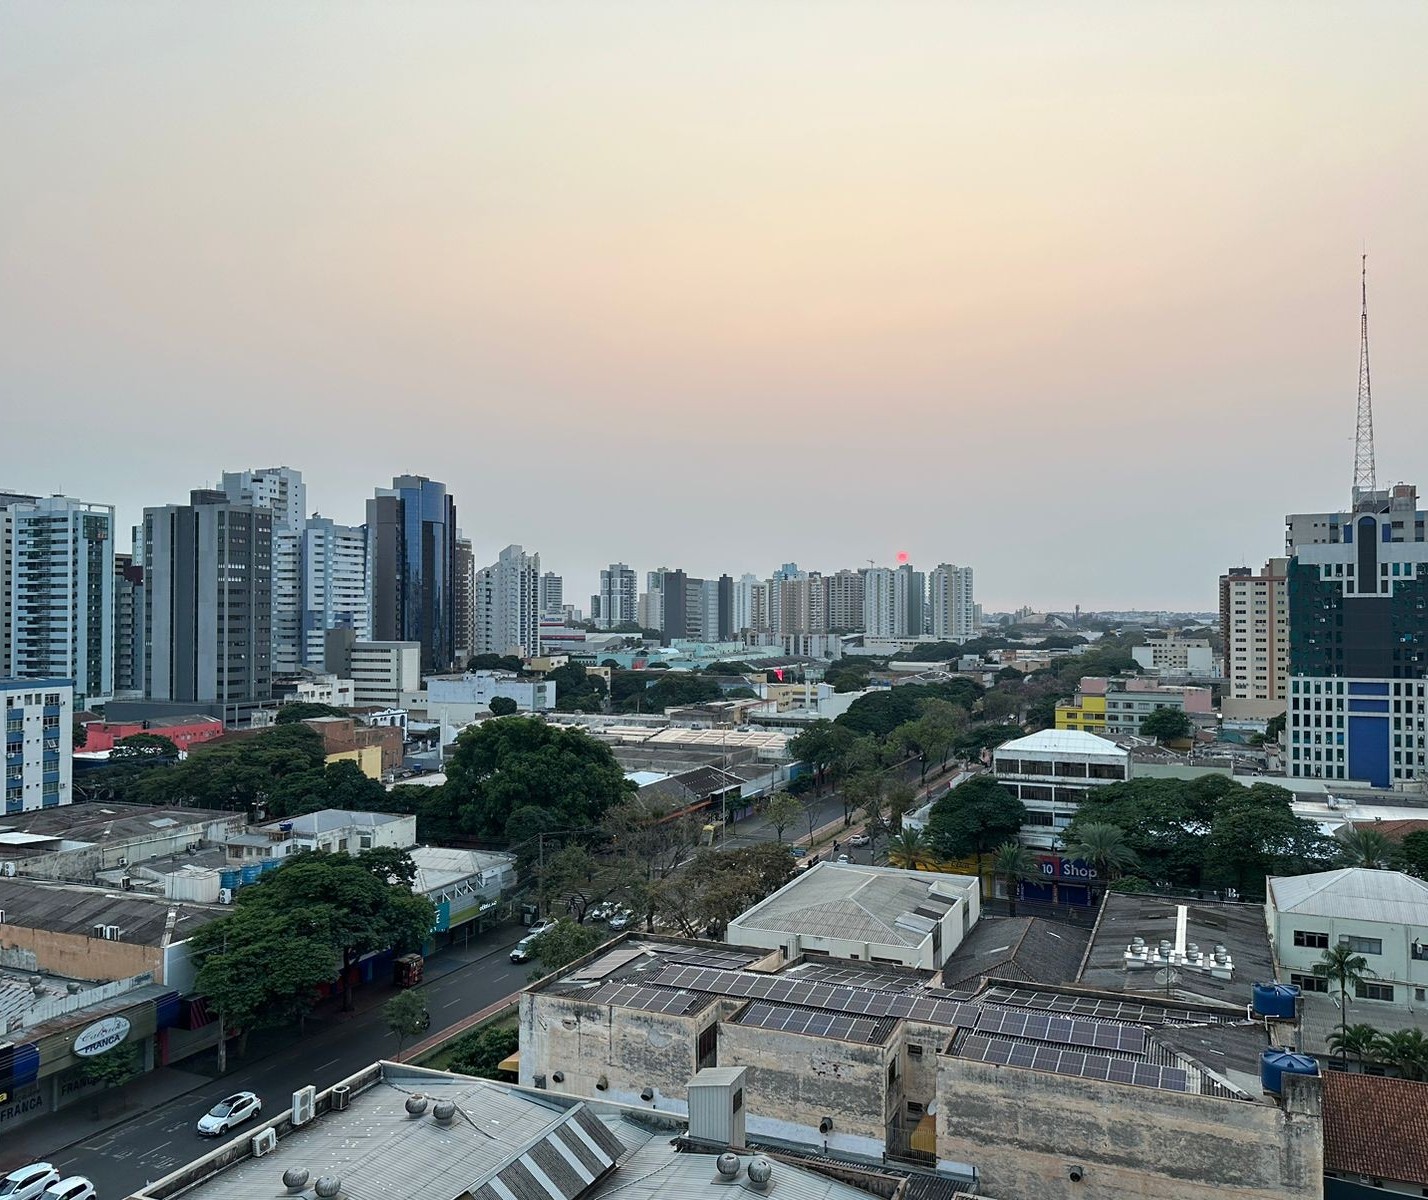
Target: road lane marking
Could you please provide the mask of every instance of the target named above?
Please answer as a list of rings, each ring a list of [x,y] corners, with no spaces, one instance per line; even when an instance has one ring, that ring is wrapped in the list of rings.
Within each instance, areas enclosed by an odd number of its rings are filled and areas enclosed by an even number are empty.
[[[315,1068],[316,1071],[322,1071],[340,1062],[340,1058],[334,1058],[334,1059]]]
[[[155,1153],[172,1143],[172,1138],[141,1153],[138,1157],[144,1158],[151,1154]]]

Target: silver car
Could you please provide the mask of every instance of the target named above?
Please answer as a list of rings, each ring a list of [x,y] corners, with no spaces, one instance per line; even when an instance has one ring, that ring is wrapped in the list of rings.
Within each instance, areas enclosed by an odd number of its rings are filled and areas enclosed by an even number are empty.
[[[223,1099],[197,1122],[197,1132],[204,1136],[221,1136],[242,1123],[261,1114],[262,1106],[260,1098],[252,1091],[243,1091]]]
[[[46,1190],[61,1180],[61,1173],[49,1162],[37,1162],[15,1169],[0,1179],[0,1200],[39,1200]]]

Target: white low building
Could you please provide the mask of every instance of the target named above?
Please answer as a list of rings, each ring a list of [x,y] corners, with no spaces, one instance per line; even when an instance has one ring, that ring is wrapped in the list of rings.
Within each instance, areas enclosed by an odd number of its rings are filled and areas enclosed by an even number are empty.
[[[1334,984],[1313,974],[1324,951],[1342,943],[1364,958],[1372,974],[1352,988],[1355,1000],[1412,1008],[1428,1003],[1428,883],[1396,871],[1346,868],[1300,876],[1269,878],[1264,910],[1280,978],[1308,991],[1333,992]],[[1361,1011],[1356,1020],[1373,1021]]]
[[[409,849],[416,844],[416,816],[407,815],[329,809],[269,823],[261,827],[259,833],[273,839],[276,844],[273,857],[307,850],[359,854],[367,850],[382,848]]]
[[[557,685],[553,682],[521,677],[509,672],[477,671],[455,676],[431,676],[425,681],[424,692],[405,697],[410,708],[424,708],[431,719],[445,711],[448,720],[468,722],[488,713],[492,699],[501,698],[512,700],[521,712],[552,711],[555,706]]]
[[[1130,753],[1104,737],[1077,730],[1044,730],[997,746],[993,756],[993,770],[1000,782],[1021,800],[1029,813],[1020,838],[1028,847],[1056,849],[1058,840],[1075,815],[1086,789],[1124,781],[1130,777]]]
[[[933,970],[940,968],[969,932],[981,913],[978,880],[965,876],[844,863],[821,862],[810,867],[772,895],[734,919],[727,928],[725,941],[731,945],[784,951],[786,958],[814,955]]]

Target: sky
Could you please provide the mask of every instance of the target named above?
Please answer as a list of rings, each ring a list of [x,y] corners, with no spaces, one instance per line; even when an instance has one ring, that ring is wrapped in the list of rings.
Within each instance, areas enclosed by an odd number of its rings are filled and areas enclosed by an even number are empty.
[[[1213,609],[1220,572],[1282,552],[1284,513],[1340,507],[1352,482],[1361,253],[1368,251],[1379,480],[1420,482],[1428,433],[1428,71],[1428,4],[983,2],[688,2],[134,3],[6,0],[0,27],[0,487],[116,504],[122,526],[233,469],[288,464],[305,472],[310,509],[359,524],[365,498],[402,472],[447,482],[480,564],[517,542],[566,578],[566,596],[584,607],[605,562],[711,574],[893,563],[973,565],[983,607]]]

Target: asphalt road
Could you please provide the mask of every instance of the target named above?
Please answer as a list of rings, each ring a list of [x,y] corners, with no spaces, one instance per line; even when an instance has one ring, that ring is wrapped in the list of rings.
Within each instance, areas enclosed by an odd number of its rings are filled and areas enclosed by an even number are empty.
[[[253,1090],[263,1099],[265,1116],[289,1106],[292,1092],[311,1083],[322,1090],[381,1058],[393,1056],[398,1047],[386,1025],[379,1007],[329,1023],[281,1052],[248,1065],[238,1062],[224,1077],[165,1104],[136,1114],[133,1118],[53,1157],[62,1174],[82,1174],[92,1179],[101,1200],[115,1200],[172,1171],[218,1143],[197,1135],[195,1121],[221,1098],[236,1091]],[[422,992],[428,1003],[434,1032],[445,1028],[519,989],[529,980],[531,964],[511,965],[505,952],[519,937],[515,927],[490,934],[490,940],[445,950],[428,961]]]

